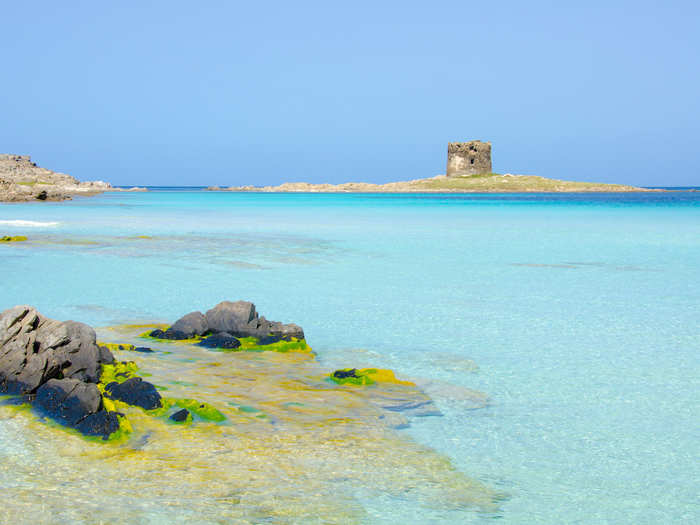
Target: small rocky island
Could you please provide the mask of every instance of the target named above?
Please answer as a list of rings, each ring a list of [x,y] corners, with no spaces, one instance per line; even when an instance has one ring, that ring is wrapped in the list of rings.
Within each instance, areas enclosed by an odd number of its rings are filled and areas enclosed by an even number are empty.
[[[107,191],[145,191],[145,188],[133,188],[126,190],[112,187],[109,183],[102,181],[92,181],[82,182],[67,174],[59,173],[40,167],[27,155],[0,154],[0,202],[62,201],[71,199],[74,195],[92,196]]]
[[[497,174],[492,172],[491,143],[474,140],[466,142],[452,142],[448,144],[446,174],[428,178],[379,184],[362,182],[349,182],[340,184],[295,182],[287,183],[276,186],[243,186],[223,188],[216,186],[208,187],[209,191],[302,193],[537,193],[574,192],[635,192],[662,191],[617,184],[597,183],[560,180],[531,175]]]

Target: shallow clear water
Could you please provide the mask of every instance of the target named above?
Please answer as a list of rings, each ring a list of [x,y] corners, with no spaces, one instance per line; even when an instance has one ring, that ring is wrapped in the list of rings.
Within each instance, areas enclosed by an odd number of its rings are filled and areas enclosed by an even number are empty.
[[[0,246],[3,274],[0,309],[31,303],[47,316],[104,326],[148,320],[170,321],[194,309],[204,310],[225,299],[251,299],[266,317],[303,326],[322,370],[345,366],[393,368],[400,378],[412,379],[433,399],[443,416],[410,418],[410,427],[395,431],[400,439],[448,459],[459,472],[506,496],[493,510],[465,504],[441,505],[442,495],[417,497],[388,473],[401,464],[392,456],[381,483],[347,489],[330,510],[352,506],[352,515],[337,514],[340,520],[376,523],[479,523],[498,518],[507,523],[696,523],[700,518],[697,493],[699,437],[700,193],[563,195],[291,195],[161,191],[148,193],[112,194],[65,203],[0,205],[0,234],[26,234],[31,241]],[[0,457],[32,459],[22,446],[29,428],[38,433],[37,424],[16,418],[0,419]],[[138,516],[155,523],[173,520],[158,500],[142,502]],[[284,481],[303,505],[313,505],[307,481],[289,474]],[[286,520],[258,508],[235,516],[243,522]],[[31,476],[13,481],[7,472],[0,482],[32,491]],[[416,484],[459,483],[444,476],[429,480],[418,476]],[[472,389],[488,394],[491,404],[480,408]],[[314,493],[333,498],[333,490],[319,481]],[[65,469],[73,456],[67,452],[55,461]],[[194,474],[187,481],[189,488],[199,481]]]

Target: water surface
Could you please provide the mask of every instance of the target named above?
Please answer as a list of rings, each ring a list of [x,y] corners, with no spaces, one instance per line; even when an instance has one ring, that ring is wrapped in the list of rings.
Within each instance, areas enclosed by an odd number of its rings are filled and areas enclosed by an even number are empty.
[[[286,488],[268,500],[219,491],[209,499],[201,487],[212,474],[206,468],[191,470],[183,483],[202,498],[200,520],[301,521],[305,506],[340,522],[387,523],[482,523],[499,517],[504,523],[694,523],[700,519],[697,491],[700,282],[700,193],[499,195],[242,194],[160,190],[147,193],[115,193],[63,203],[0,205],[0,234],[25,234],[31,241],[0,247],[3,275],[0,308],[29,303],[56,319],[74,319],[101,327],[143,321],[170,321],[194,309],[204,310],[225,299],[251,299],[268,318],[302,325],[317,356],[314,375],[341,366],[375,366],[394,369],[401,378],[412,380],[431,396],[442,416],[412,417],[385,435],[375,426],[357,458],[372,459],[371,445],[386,443],[385,466],[363,486],[328,474],[340,467],[309,463],[308,470],[285,471],[261,465],[260,487],[282,480]],[[48,510],[67,506],[55,488],[72,479],[54,472],[74,469],[85,454],[98,459],[108,453],[74,444],[54,455],[55,468],[38,455],[37,436],[56,436],[25,414],[0,420],[0,454],[15,470],[4,468],[0,483],[30,510],[29,494],[49,495]],[[101,504],[135,521],[166,522],[198,502],[146,487],[153,476],[138,476],[141,500],[120,493],[112,483]],[[415,467],[414,454],[424,453],[442,467],[438,475],[414,470],[413,487],[400,483],[401,443],[406,443],[405,468]],[[453,495],[472,481],[506,497],[493,510]],[[304,458],[324,439],[304,426],[299,447]],[[31,475],[33,460],[56,475],[43,484]],[[487,394],[491,402],[485,407],[474,391]],[[88,516],[64,514],[66,518],[90,521]],[[231,457],[248,457],[237,445]],[[183,365],[180,375],[197,375]],[[312,485],[308,472],[321,473]]]

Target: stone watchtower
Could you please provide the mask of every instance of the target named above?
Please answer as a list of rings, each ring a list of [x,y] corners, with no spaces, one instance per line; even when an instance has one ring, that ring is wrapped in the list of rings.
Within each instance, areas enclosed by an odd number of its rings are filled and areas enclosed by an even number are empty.
[[[491,150],[491,143],[477,140],[468,142],[452,142],[448,144],[448,155],[446,175],[449,177],[456,176],[464,176],[492,173]]]

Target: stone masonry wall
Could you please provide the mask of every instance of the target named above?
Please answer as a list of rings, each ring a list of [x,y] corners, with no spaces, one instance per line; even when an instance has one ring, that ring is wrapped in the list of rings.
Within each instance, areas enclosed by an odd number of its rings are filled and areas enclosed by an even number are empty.
[[[468,142],[454,142],[448,144],[448,155],[446,176],[450,177],[455,176],[465,176],[483,174],[492,172],[491,152],[491,143],[476,140]]]

